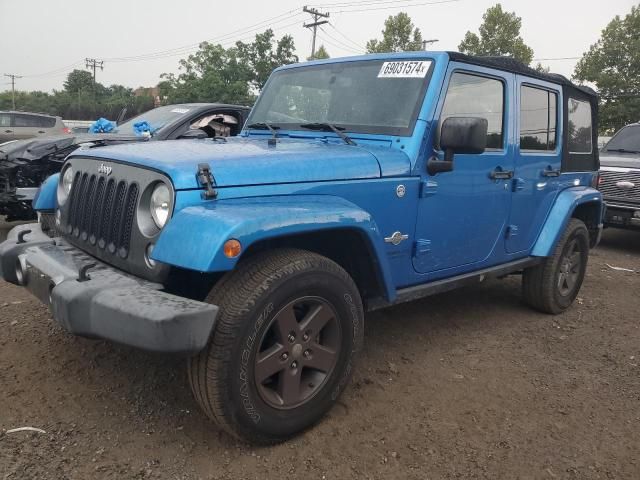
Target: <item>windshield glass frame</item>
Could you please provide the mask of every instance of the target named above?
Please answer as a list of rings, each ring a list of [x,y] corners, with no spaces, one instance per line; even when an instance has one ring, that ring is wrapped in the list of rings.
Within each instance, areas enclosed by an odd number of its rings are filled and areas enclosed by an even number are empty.
[[[632,124],[624,127],[614,134],[614,135],[607,143],[603,148],[602,151],[607,152],[611,152],[618,153],[618,149],[622,149],[627,150],[631,153],[640,153],[640,124]],[[617,141],[625,141],[626,139],[622,140],[618,140],[621,136],[626,134],[630,130],[635,130],[631,134],[636,133],[638,139],[636,143],[637,146],[631,146],[627,148],[623,145],[616,146],[615,143]]]
[[[302,64],[291,67],[287,67],[273,72],[253,108],[245,124],[244,131],[253,130],[245,126],[254,123],[264,123],[264,118],[256,118],[256,113],[260,111],[261,104],[266,101],[268,90],[277,80],[279,75],[285,75],[293,73],[302,69],[307,70],[319,70],[338,66],[353,67],[359,64],[375,62],[381,66],[386,62],[419,61],[426,61],[430,62],[427,73],[420,84],[420,90],[409,118],[409,123],[406,127],[383,125],[364,125],[340,123],[333,124],[345,133],[353,133],[398,136],[411,136],[415,127],[419,114],[423,106],[425,97],[435,68],[436,59],[428,55],[418,57],[410,56],[379,58],[334,62],[324,62],[316,64]],[[307,129],[299,125],[307,123],[323,123],[312,120],[306,120],[298,123],[292,123],[273,121],[267,121],[270,125],[279,129],[279,135],[285,131],[295,131],[306,132],[312,135],[320,133],[324,136],[331,132]]]
[[[162,125],[158,126],[153,122],[149,122],[153,134],[156,134],[169,126],[174,125],[176,121],[187,116],[188,112],[196,107],[191,107],[186,104],[174,104],[170,105],[165,105],[153,108],[131,118],[116,126],[115,133],[122,134],[127,134],[136,135],[133,125],[138,122],[148,121],[148,115],[152,112],[157,113],[159,109],[168,114],[166,115],[172,114]],[[186,110],[183,112],[171,112],[175,109]],[[127,127],[122,127],[130,123],[130,127],[127,132]]]

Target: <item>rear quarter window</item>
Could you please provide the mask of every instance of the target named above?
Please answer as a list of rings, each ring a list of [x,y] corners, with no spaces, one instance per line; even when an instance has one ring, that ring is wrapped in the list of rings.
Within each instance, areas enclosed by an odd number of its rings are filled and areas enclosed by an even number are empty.
[[[557,142],[556,138],[557,108],[558,96],[556,93],[543,89],[522,85],[521,90],[520,115],[520,146],[521,150],[535,151],[552,151],[556,149]]]
[[[569,153],[592,153],[592,115],[590,103],[584,100],[580,100],[573,98],[568,98],[568,143]]]

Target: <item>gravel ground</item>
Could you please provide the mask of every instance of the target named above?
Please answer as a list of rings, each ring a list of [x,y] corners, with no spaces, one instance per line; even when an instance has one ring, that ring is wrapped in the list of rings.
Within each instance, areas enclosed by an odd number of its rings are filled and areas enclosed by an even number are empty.
[[[575,307],[557,317],[535,313],[521,303],[519,278],[509,278],[368,314],[364,352],[351,386],[328,417],[315,428],[288,443],[269,448],[255,448],[233,441],[205,418],[191,397],[186,378],[184,359],[154,355],[103,342],[71,337],[50,320],[49,311],[20,288],[0,282],[0,479],[263,479],[276,478],[341,479],[352,478],[403,479],[640,479],[640,233],[607,230],[602,245],[593,252],[585,284]],[[47,433],[5,433],[9,429],[25,426],[39,427]],[[635,273],[614,270],[607,265],[634,269]]]

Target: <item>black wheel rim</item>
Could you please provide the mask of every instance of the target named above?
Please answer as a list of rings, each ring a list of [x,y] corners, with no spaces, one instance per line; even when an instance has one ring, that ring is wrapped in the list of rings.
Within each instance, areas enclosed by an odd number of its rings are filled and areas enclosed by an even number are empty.
[[[259,342],[254,364],[254,377],[258,392],[264,401],[274,408],[283,409],[296,408],[309,401],[320,391],[332,374],[339,357],[342,338],[339,318],[331,304],[320,297],[303,297],[292,301],[275,314]]]
[[[560,261],[558,279],[557,285],[560,295],[564,297],[571,295],[574,291],[579,280],[582,266],[582,250],[577,238],[574,238],[566,247],[565,252]]]

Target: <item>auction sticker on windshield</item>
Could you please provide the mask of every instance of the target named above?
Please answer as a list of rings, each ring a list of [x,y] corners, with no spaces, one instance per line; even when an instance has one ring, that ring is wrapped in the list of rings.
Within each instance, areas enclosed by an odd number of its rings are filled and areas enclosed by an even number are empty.
[[[378,78],[425,78],[426,75],[432,62],[430,61],[398,61],[394,62],[384,62],[378,74]]]

